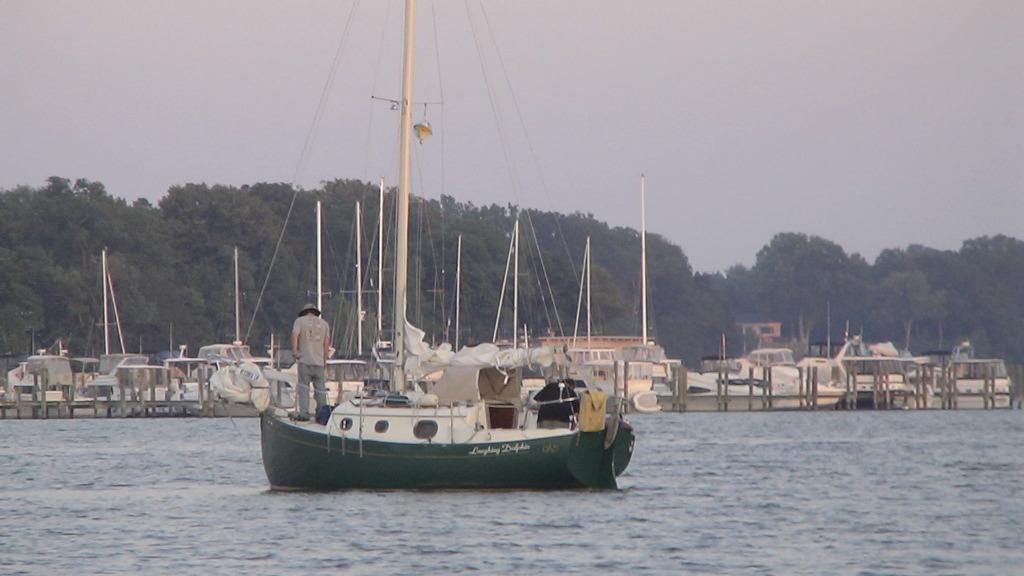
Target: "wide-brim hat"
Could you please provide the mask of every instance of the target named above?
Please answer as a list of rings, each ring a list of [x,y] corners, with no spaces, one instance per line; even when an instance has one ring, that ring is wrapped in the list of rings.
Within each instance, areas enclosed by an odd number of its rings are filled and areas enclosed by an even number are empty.
[[[312,312],[319,316],[321,315],[321,312],[314,303],[307,303],[299,310],[298,316],[302,316],[307,312]]]

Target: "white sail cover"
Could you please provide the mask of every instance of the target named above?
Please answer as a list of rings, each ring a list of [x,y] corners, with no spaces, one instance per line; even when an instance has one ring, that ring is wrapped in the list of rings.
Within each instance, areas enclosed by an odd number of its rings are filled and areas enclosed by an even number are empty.
[[[868,346],[869,350],[876,356],[891,357],[895,358],[900,356],[898,349],[894,346],[892,342],[882,342],[880,343],[872,344]]]
[[[410,378],[419,379],[433,372],[451,366],[474,367],[492,367],[502,370],[531,366],[550,367],[555,361],[555,352],[549,347],[541,347],[529,349],[499,349],[496,345],[489,343],[464,347],[457,352],[453,352],[450,344],[444,343],[432,349],[424,340],[425,332],[406,322],[405,341],[407,353],[405,372]]]

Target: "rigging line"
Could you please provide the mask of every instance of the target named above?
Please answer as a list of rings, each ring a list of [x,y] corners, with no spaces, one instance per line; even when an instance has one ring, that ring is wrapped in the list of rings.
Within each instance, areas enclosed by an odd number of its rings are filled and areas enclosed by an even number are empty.
[[[508,87],[514,110],[524,136],[530,156],[538,172],[542,189],[548,202],[549,210],[555,211],[545,173],[537,155],[514,90],[500,49],[497,43],[486,8],[481,1],[480,6],[492,44],[494,48],[507,88]],[[559,221],[556,217],[555,223],[558,234],[573,272],[574,277],[576,272],[574,260]]]
[[[511,152],[495,97],[494,90],[487,69],[482,46],[469,3],[469,0],[465,0],[466,11],[475,45],[477,56],[495,123],[505,163],[512,186],[513,193],[516,199],[517,204],[521,202],[519,194],[519,182],[512,164]]]
[[[422,299],[423,250],[422,227],[426,227],[427,240],[432,271],[431,298],[431,321],[437,321],[438,310],[440,305],[441,312],[440,325],[444,326],[444,286],[439,287],[440,277],[443,273],[444,262],[441,260],[442,274],[439,274],[437,253],[431,224],[430,211],[430,202],[422,194],[419,198],[420,213],[418,222],[417,241],[417,273],[420,278],[417,282],[419,293],[417,300]],[[420,189],[425,190],[422,161],[420,155],[414,154],[416,173]],[[423,313],[418,309],[418,320],[421,324],[420,328],[425,329],[422,323]]]
[[[441,196],[443,197],[446,193],[445,162],[445,149],[444,140],[445,136],[444,109],[443,102],[445,101],[444,84],[442,74],[441,59],[439,43],[439,35],[437,23],[436,8],[436,2],[431,3],[431,12],[434,36],[435,59],[437,71],[439,96],[441,103],[440,110],[441,129],[440,138],[440,149],[441,159],[440,163],[441,181]]]
[[[482,47],[477,32],[468,4],[469,0],[465,0],[467,12],[477,50],[478,57],[496,124],[503,153],[513,186],[513,192],[518,203],[521,203],[519,192],[520,184],[512,163],[512,156],[504,123],[500,115],[484,60]],[[518,113],[518,106],[499,50],[498,49],[492,31],[490,37],[503,72]],[[551,296],[560,335],[565,336],[552,289],[548,278],[547,283]],[[563,245],[569,257],[568,259],[574,276],[576,272],[568,246],[555,219]],[[531,236],[535,244],[539,245],[536,235],[531,212],[526,210],[526,217],[531,229]],[[481,2],[480,7],[489,31],[491,25]],[[545,278],[547,279],[546,267],[542,258],[541,262]],[[525,125],[522,121],[522,115],[519,111],[519,118],[525,134]],[[539,166],[534,153],[534,163]]]
[[[540,298],[548,328],[552,328],[551,315],[548,306],[548,302],[544,292],[544,287],[541,281],[541,274],[538,273],[538,267],[535,258],[540,258],[540,253],[539,246],[533,245],[536,251],[536,255],[527,242],[527,247],[526,254],[528,261],[528,265],[537,284]],[[532,229],[532,223],[528,220],[530,224]]]
[[[340,62],[350,36],[355,14],[361,0],[355,0],[352,4],[338,45],[328,73],[328,77],[323,87],[310,130],[308,131],[304,147],[300,156],[300,161],[291,181],[296,183],[308,163],[309,157],[319,131],[337,72],[340,67]]]
[[[344,299],[339,297],[343,294],[349,280],[350,266],[352,262],[352,249],[355,244],[355,240],[356,233],[355,226],[353,226],[350,233],[348,248],[345,252],[345,257],[340,269],[340,275],[337,294],[339,295],[335,312],[335,325],[331,327],[331,343],[336,342],[335,337],[337,330],[337,325],[342,319],[345,303]],[[325,225],[325,236],[329,227]],[[350,352],[350,348],[346,347],[346,352]],[[335,262],[340,262],[336,257]],[[350,311],[349,315],[351,318],[352,314]],[[354,219],[354,210],[353,212],[353,221]],[[332,256],[334,252],[332,248]],[[357,310],[354,314],[358,314]],[[329,247],[331,242],[328,242]],[[336,346],[340,350],[341,348]]]
[[[445,101],[444,86],[442,71],[436,8],[437,2],[433,1],[431,5],[431,14],[434,36],[435,60],[437,71],[439,97],[442,103]],[[447,229],[445,215],[442,202],[440,212],[441,229],[440,233],[441,237],[441,294],[440,299],[441,309],[445,310],[444,298],[445,293],[447,261],[446,256],[446,233]],[[444,108],[443,103],[439,108],[441,132],[439,136],[440,160],[439,164],[440,174],[440,192],[442,200],[446,194],[445,147],[445,139],[446,127],[444,115]],[[445,320],[443,311],[441,319]]]
[[[565,333],[559,313],[555,296],[540,247],[530,209],[526,211],[527,219],[530,225],[531,236],[538,253],[539,258],[543,275],[551,300],[552,306],[559,331],[559,335],[564,337]],[[575,277],[575,266],[571,268]],[[557,227],[557,216],[554,217]],[[570,257],[570,263],[572,262]]]
[[[344,28],[331,64],[329,73],[322,90],[314,116],[306,137],[297,165],[290,184],[293,189],[293,194],[279,235],[261,288],[246,332],[245,341],[248,342],[277,258],[300,191],[296,183],[308,160],[309,152],[315,139],[315,134],[318,130],[334,79],[339,64],[350,35],[355,13],[361,0],[354,0],[350,7]]]
[[[374,69],[374,75],[369,104],[369,117],[365,141],[365,147],[364,166],[362,174],[368,179],[370,178],[369,171],[370,153],[372,141],[375,108],[372,94],[375,94],[378,86],[381,65],[385,41],[391,14],[391,0],[385,0],[385,16],[381,32]]]
[[[426,230],[430,256],[433,272],[432,276],[433,278],[431,290],[433,295],[432,302],[432,315],[439,321],[441,326],[444,326],[446,319],[444,271],[443,248],[442,243],[442,258],[440,261],[440,270],[439,272],[437,249],[431,224],[430,211],[430,206],[428,202],[423,209],[426,211]],[[443,226],[443,212],[441,216]],[[436,318],[439,313],[441,318]]]
[[[415,302],[416,310],[415,316],[419,325],[423,326],[422,278],[423,262],[423,222],[424,212],[423,207],[424,201],[422,195],[416,203],[417,212],[416,215],[416,237],[415,274],[415,287],[416,293]]]

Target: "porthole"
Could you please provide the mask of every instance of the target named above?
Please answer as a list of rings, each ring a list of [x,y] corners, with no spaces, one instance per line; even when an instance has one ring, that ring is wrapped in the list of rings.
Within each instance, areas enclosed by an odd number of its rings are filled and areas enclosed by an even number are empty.
[[[430,420],[420,420],[415,425],[413,431],[415,437],[421,439],[430,439],[437,435],[438,429],[438,425],[436,421]]]
[[[341,430],[346,431],[351,429],[353,425],[353,420],[347,417],[340,420],[339,426]]]
[[[386,433],[389,427],[389,422],[386,420],[378,420],[375,424],[374,428],[375,432],[380,433]]]

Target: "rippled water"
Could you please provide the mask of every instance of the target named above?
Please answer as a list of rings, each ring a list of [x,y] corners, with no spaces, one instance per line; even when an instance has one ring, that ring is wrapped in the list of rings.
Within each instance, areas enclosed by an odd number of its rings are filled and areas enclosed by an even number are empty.
[[[928,574],[1024,574],[1024,449],[1024,411],[1002,412],[702,414],[637,416],[633,420],[638,432],[637,453],[617,492],[357,492],[322,494],[269,493],[260,459],[257,420],[101,420],[0,422],[0,573],[242,573],[246,574],[515,572],[520,574],[561,573]]]

